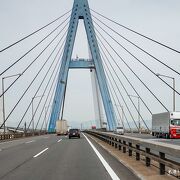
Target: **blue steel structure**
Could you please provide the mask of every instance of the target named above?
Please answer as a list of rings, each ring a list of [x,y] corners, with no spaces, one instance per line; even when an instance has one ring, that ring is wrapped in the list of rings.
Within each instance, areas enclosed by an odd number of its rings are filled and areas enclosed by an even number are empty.
[[[68,74],[70,68],[89,68],[89,69],[93,68],[95,69],[98,82],[101,95],[109,129],[110,130],[114,130],[116,126],[116,122],[112,103],[108,88],[104,70],[103,68],[101,56],[100,55],[96,37],[90,12],[89,5],[87,0],[74,0],[74,3],[71,15],[70,23],[69,26],[66,41],[62,58],[62,62],[58,78],[58,81],[54,98],[53,103],[48,130],[48,132],[54,132],[55,130],[56,122],[59,118],[62,106],[67,82]],[[83,59],[71,59],[72,55],[73,48],[79,20],[81,18],[84,22],[86,32],[89,46],[92,59],[87,60]]]

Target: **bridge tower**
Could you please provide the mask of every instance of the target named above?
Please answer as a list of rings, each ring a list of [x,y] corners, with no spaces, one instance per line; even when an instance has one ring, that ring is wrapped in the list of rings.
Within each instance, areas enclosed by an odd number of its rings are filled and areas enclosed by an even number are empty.
[[[67,81],[69,69],[72,68],[85,68],[94,69],[95,71],[99,87],[107,120],[109,130],[114,130],[116,126],[116,122],[115,118],[114,111],[110,95],[107,84],[107,82],[104,71],[97,41],[94,28],[90,11],[89,7],[88,0],[74,0],[74,2],[70,21],[66,40],[63,54],[62,58],[62,62],[60,70],[58,77],[58,81],[54,97],[48,130],[48,132],[54,132],[55,130],[56,122],[59,118],[63,102]],[[79,19],[83,20],[87,36],[90,53],[91,58],[87,60],[83,59],[73,60],[72,58],[72,54],[76,35]]]

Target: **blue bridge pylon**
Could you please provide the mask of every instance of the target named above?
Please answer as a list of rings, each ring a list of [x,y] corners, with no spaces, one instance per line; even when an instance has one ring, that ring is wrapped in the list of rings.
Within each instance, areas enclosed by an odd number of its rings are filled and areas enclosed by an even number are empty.
[[[109,130],[114,130],[116,126],[115,114],[107,84],[106,76],[104,71],[97,41],[94,28],[90,11],[88,1],[86,0],[74,0],[74,3],[72,11],[66,40],[63,54],[62,58],[62,62],[60,70],[58,77],[58,81],[54,98],[52,108],[48,130],[48,132],[55,132],[56,121],[60,119],[59,118],[63,102],[67,81],[69,69],[72,68],[90,68],[90,69],[94,68],[98,82],[99,87],[106,116]],[[72,54],[76,35],[79,19],[83,19],[88,41],[88,43],[92,59],[86,60],[81,59],[74,61],[72,58]]]

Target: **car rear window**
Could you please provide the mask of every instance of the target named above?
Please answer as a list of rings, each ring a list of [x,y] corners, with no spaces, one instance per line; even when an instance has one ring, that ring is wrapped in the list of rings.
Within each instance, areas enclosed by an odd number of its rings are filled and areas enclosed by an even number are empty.
[[[75,132],[79,131],[77,130],[79,129],[70,129],[69,131],[70,133]]]

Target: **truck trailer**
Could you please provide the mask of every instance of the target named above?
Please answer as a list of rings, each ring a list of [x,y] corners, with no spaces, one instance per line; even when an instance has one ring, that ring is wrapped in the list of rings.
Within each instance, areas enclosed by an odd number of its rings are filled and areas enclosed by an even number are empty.
[[[176,138],[179,139],[180,137],[180,112],[166,112],[162,113],[154,114],[152,116],[152,135],[158,137],[172,138]]]
[[[57,120],[56,123],[56,134],[59,135],[67,135],[68,133],[68,129],[67,120]]]

